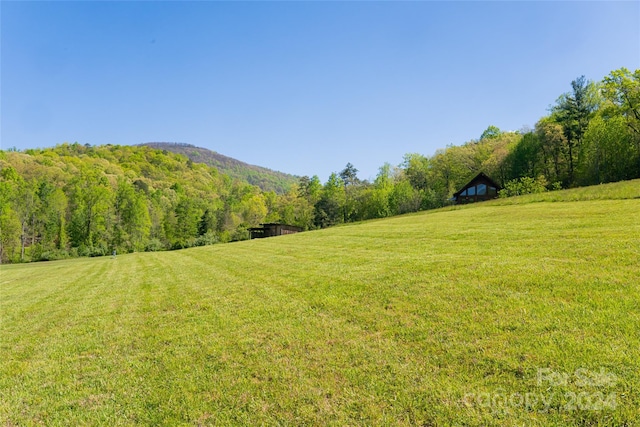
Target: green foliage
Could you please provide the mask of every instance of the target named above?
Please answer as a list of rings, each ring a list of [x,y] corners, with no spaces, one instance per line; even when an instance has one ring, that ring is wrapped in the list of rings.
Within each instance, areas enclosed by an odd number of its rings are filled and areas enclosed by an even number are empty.
[[[562,126],[566,140],[566,149],[568,168],[567,184],[571,185],[575,183],[575,177],[574,172],[576,164],[581,160],[578,157],[582,147],[583,136],[587,129],[590,120],[597,108],[599,100],[593,82],[588,81],[582,76],[571,82],[572,89],[571,93],[564,94],[557,100],[556,105],[553,109],[553,119]]]
[[[298,187],[298,196],[303,198],[313,204],[317,201],[320,195],[322,189],[322,185],[318,176],[314,176],[310,178],[308,176],[304,176],[299,180]]]
[[[343,207],[338,199],[334,197],[330,197],[329,195],[323,195],[319,201],[314,206],[315,211],[314,214],[314,225],[319,228],[324,228],[332,226],[342,222],[343,220]]]
[[[115,213],[114,234],[113,245],[120,251],[132,252],[144,250],[150,234],[151,222],[146,198],[143,192],[135,189],[134,185],[126,180],[122,178],[118,181],[114,205]]]
[[[536,125],[536,133],[540,141],[540,147],[543,159],[542,166],[544,173],[548,180],[553,182],[560,181],[567,182],[569,178],[566,157],[568,143],[561,125],[552,120],[549,116],[540,120]]]
[[[193,146],[194,145],[179,143],[167,143],[156,142],[142,145],[169,152],[180,154],[186,157],[191,161],[191,166],[199,163],[203,163],[214,168],[234,180],[238,180],[260,188],[266,192],[273,191],[278,194],[283,194],[287,192],[297,180],[295,176],[275,171],[262,167],[248,164],[207,149]]]
[[[415,212],[421,209],[422,199],[420,192],[412,187],[409,181],[405,180],[400,180],[394,185],[389,197],[389,208],[395,215],[411,212]]]
[[[418,153],[412,153],[404,155],[404,159],[402,166],[405,175],[412,187],[417,190],[425,190],[429,188],[430,162],[428,158]]]
[[[69,199],[70,219],[68,228],[71,246],[88,248],[88,253],[93,254],[93,248],[107,245],[112,236],[112,230],[113,220],[111,207],[113,203],[114,190],[111,186],[106,176],[94,169],[84,168],[69,184]]]
[[[181,248],[243,238],[247,227],[263,221],[268,215],[268,203],[275,205],[275,193],[263,193],[256,187],[232,179],[207,166],[191,162],[182,156],[145,147],[111,146],[94,147],[77,144],[62,144],[52,149],[4,152],[0,161],[0,227],[4,226],[0,256],[2,262],[55,259],[69,256],[89,256],[108,255],[115,249],[119,253]]]
[[[619,115],[608,118],[599,115],[590,122],[584,137],[583,151],[579,168],[579,175],[583,184],[611,182],[635,178],[638,174],[638,163],[637,158],[638,154],[633,142],[633,135],[626,123],[625,118]]]
[[[605,106],[605,110],[610,115],[622,115],[627,121],[629,126],[636,134],[640,132],[638,125],[640,121],[640,69],[634,71],[633,73],[624,67],[620,69],[613,71],[603,79],[602,96],[610,103]]]
[[[498,138],[502,133],[502,132],[498,127],[491,125],[481,134],[480,140]]]
[[[530,132],[523,135],[509,154],[507,159],[505,159],[510,176],[517,177],[533,177],[543,172],[541,139],[539,135],[532,132]]]
[[[337,173],[332,173],[329,177],[323,188],[319,199],[314,206],[314,225],[318,228],[323,228],[335,225],[344,222],[345,192],[344,183]]]
[[[340,176],[345,186],[353,185],[358,183],[357,173],[358,171],[352,163],[347,163],[344,169],[340,172]]]
[[[212,209],[207,208],[201,217],[198,223],[198,236],[202,236],[210,232],[215,232],[217,224],[217,218]]]
[[[546,187],[547,183],[543,176],[536,179],[526,176],[509,181],[505,183],[503,189],[499,191],[499,197],[505,197],[520,196],[520,195],[541,193],[547,191]]]
[[[637,171],[640,171],[640,69],[636,70],[632,72],[623,67],[623,68],[611,72],[610,75],[605,77],[603,83],[602,95],[607,101],[603,109],[603,115],[607,118],[618,117],[622,117],[626,123],[631,136],[631,141],[635,149],[634,157]],[[640,172],[636,172],[636,176]]]
[[[20,247],[21,225],[18,214],[10,207],[4,207],[0,213],[0,254],[2,262],[12,261],[16,261],[19,259],[16,254]]]
[[[8,166],[4,166],[0,171],[0,263],[10,261],[15,259],[16,249],[20,247],[21,225],[20,220],[18,215],[14,208],[18,203],[17,198],[17,189],[21,182],[21,178],[14,167]]]

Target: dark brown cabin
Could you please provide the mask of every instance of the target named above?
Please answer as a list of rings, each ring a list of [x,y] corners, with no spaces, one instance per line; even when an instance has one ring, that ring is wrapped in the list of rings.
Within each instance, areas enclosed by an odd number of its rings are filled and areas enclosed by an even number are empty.
[[[303,229],[299,227],[285,224],[275,223],[266,223],[261,225],[260,223],[261,227],[249,228],[250,235],[250,239],[271,237],[289,234],[297,233],[303,231]]]
[[[501,186],[499,185],[485,174],[481,172],[457,192],[452,196],[456,204],[462,204],[488,200],[493,199],[498,197],[498,191],[501,190]]]

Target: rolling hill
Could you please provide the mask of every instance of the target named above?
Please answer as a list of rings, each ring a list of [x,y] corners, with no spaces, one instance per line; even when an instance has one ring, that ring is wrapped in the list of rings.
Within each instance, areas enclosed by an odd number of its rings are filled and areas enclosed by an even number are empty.
[[[279,194],[285,193],[292,185],[298,181],[298,177],[259,166],[251,165],[208,149],[194,146],[189,144],[161,142],[150,142],[141,145],[147,146],[158,149],[165,150],[186,156],[193,162],[198,163],[203,163],[216,168],[221,172],[232,177],[260,187],[263,191],[273,191]]]
[[[640,180],[455,207],[280,237],[166,252],[2,266],[0,281],[2,307],[0,375],[0,423],[6,425],[463,425],[468,426],[635,425],[640,415],[640,321],[638,306],[640,299]]]

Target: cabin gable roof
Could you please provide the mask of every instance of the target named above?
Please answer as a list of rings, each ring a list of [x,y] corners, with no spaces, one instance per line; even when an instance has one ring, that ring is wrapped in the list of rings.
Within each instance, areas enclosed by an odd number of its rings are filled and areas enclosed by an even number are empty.
[[[497,197],[498,191],[502,189],[502,187],[485,174],[481,172],[460,189],[460,190],[453,194],[453,198],[457,202],[467,203],[492,199]],[[478,186],[478,192],[476,192],[476,186]],[[483,192],[480,193],[481,188]]]

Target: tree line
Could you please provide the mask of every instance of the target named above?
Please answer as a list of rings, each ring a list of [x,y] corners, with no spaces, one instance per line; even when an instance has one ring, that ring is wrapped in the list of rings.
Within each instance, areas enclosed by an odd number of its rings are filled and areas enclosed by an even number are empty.
[[[582,76],[571,82],[570,91],[559,96],[546,116],[540,119],[532,129],[504,132],[490,125],[479,138],[458,146],[449,146],[430,156],[414,153],[406,154],[400,166],[383,165],[372,182],[358,178],[356,167],[349,162],[342,171],[332,173],[324,184],[317,176],[303,177],[284,194],[261,190],[246,182],[232,178],[207,165],[193,162],[185,156],[143,146],[135,146],[63,144],[47,149],[0,151],[0,261],[7,262],[44,260],[78,256],[94,256],[120,252],[167,250],[247,239],[249,228],[264,222],[281,222],[299,226],[307,230],[435,208],[448,204],[453,193],[481,170],[504,187],[503,196],[640,178],[640,70],[632,71],[622,68],[612,72],[601,81],[593,82]]]
[[[244,239],[247,226],[269,219],[269,207],[275,204],[276,193],[262,191],[257,187],[219,173],[217,169],[190,161],[184,156],[153,148],[110,145],[94,147],[75,143],[59,145],[49,149],[0,152],[0,256],[3,262],[53,259],[77,256],[95,256],[121,252],[166,250]]]
[[[632,179],[640,177],[640,69],[632,72],[624,67],[612,72],[600,82],[589,81],[582,75],[570,83],[571,90],[559,96],[549,110],[549,114],[538,121],[533,129],[505,132],[491,125],[476,139],[459,146],[449,146],[430,156],[414,153],[406,154],[401,165],[384,164],[373,182],[362,181],[357,178],[357,169],[350,163],[339,173],[332,174],[323,186],[316,177],[301,179],[295,194],[289,196],[290,206],[297,206],[297,211],[291,209],[285,219],[307,228],[328,226],[340,223],[376,218],[441,207],[449,203],[452,194],[482,170],[505,188],[500,193],[501,197]]]

